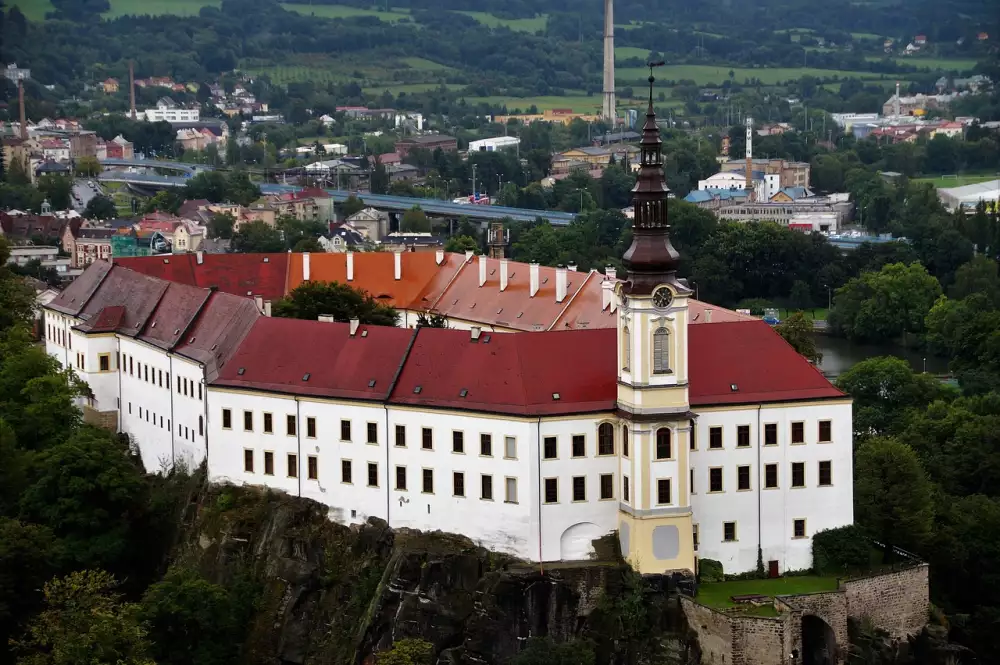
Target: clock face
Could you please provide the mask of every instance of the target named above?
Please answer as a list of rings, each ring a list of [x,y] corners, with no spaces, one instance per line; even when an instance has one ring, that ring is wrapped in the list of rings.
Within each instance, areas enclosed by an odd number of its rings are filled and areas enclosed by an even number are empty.
[[[654,306],[661,309],[665,309],[669,307],[673,299],[673,295],[669,288],[665,287],[661,287],[654,292],[652,298]]]

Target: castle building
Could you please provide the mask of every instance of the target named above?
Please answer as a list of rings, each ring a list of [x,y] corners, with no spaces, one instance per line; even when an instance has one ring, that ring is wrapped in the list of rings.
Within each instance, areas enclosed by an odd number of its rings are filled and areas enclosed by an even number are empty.
[[[85,415],[134,436],[147,470],[205,463],[212,482],[266,486],[326,504],[331,518],[346,525],[379,516],[394,527],[459,532],[488,547],[540,562],[587,559],[596,539],[615,533],[625,556],[642,573],[695,569],[699,556],[720,560],[729,574],[754,570],[761,561],[774,574],[811,567],[811,535],[853,522],[851,402],[764,323],[697,302],[678,272],[678,255],[670,243],[660,137],[650,102],[642,132],[632,244],[624,256],[626,278],[556,269],[552,285],[537,266],[450,254],[420,259],[384,254],[380,276],[363,278],[374,296],[401,305],[401,327],[271,318],[269,303],[303,281],[335,278],[350,283],[362,276],[343,254],[330,259],[347,271],[320,270],[310,255],[173,256],[96,262],[44,310],[46,350],[90,384],[93,394],[84,405]],[[451,308],[455,329],[411,328],[407,317],[418,310]],[[449,291],[466,276],[474,280],[461,304]],[[228,269],[204,270],[209,261],[227,261]]]

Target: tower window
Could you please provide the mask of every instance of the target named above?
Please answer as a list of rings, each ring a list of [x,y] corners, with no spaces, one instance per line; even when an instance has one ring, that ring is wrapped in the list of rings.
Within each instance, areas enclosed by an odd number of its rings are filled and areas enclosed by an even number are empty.
[[[660,460],[672,458],[671,441],[671,431],[667,428],[659,428],[656,433],[656,459]]]
[[[613,426],[609,423],[603,423],[599,426],[598,433],[598,455],[614,455],[613,432]]]
[[[625,371],[630,371],[630,333],[629,329],[626,325],[622,330],[622,369]]]
[[[654,374],[665,374],[670,373],[669,358],[669,331],[665,328],[660,327],[653,333],[653,370]]]

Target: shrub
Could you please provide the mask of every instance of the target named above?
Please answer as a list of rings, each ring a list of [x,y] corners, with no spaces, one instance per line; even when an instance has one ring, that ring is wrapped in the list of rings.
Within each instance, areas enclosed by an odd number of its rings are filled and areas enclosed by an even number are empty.
[[[703,583],[722,582],[725,578],[723,564],[717,560],[707,559],[698,559],[699,582]]]
[[[813,568],[817,574],[842,574],[848,572],[865,570],[870,566],[871,548],[870,542],[857,525],[849,525],[816,533],[813,538]]]

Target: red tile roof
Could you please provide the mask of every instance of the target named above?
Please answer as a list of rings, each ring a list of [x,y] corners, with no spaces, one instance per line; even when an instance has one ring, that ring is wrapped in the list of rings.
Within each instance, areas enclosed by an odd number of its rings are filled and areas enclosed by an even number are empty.
[[[237,352],[223,368],[214,384],[305,395],[351,399],[384,400],[415,331],[393,327],[361,326],[354,337],[349,336],[349,324],[261,317],[257,321]]]
[[[180,283],[203,288],[215,287],[221,291],[245,297],[260,296],[266,300],[277,300],[285,295],[285,285],[289,254],[285,253],[269,254],[203,254],[203,264],[197,264],[197,254],[179,254],[166,257],[134,257],[115,259],[116,263],[141,273]]]
[[[97,260],[87,267],[85,271],[63,290],[53,301],[49,303],[48,307],[62,313],[75,316],[83,309],[87,302],[97,290],[102,282],[111,271],[112,267],[110,263],[104,260]]]
[[[692,406],[704,406],[720,404],[754,403],[843,397],[843,393],[836,389],[818,370],[799,354],[765,323],[757,320],[692,326],[689,330],[689,401]]]
[[[107,306],[100,310],[96,318],[90,326],[89,332],[113,332],[122,326],[124,322],[126,312],[124,306]]]
[[[207,290],[176,283],[168,283],[168,287],[152,313],[140,336],[142,340],[160,348],[171,349],[182,342],[184,333],[192,323],[212,292]]]
[[[114,267],[101,284],[79,316],[84,322],[80,327],[84,330],[90,330],[91,321],[98,321],[101,313],[105,308],[119,306],[125,308],[124,316],[116,330],[121,334],[133,337],[138,336],[162,296],[170,285],[168,282],[132,272],[124,268]]]
[[[179,354],[205,365],[207,380],[212,381],[217,375],[220,368],[224,367],[249,333],[255,322],[262,317],[253,302],[246,298],[225,293],[213,292],[194,321],[183,334],[184,338],[175,351]]]

